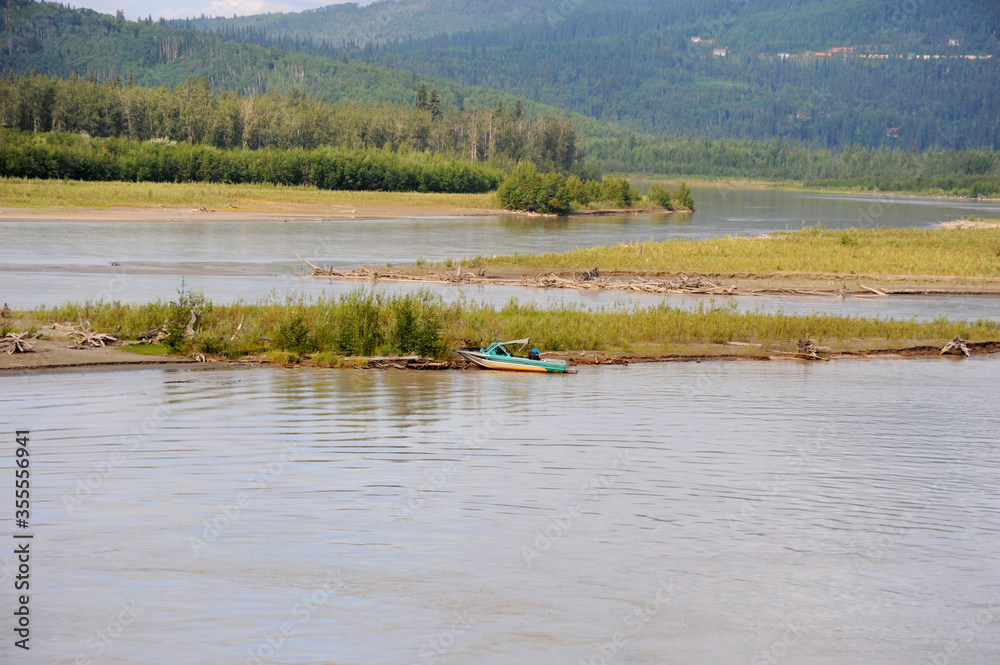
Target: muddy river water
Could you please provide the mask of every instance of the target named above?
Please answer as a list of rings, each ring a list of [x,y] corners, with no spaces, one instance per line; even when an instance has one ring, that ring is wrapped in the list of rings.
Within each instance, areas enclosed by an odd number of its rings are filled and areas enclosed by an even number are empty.
[[[31,664],[518,664],[994,664],[1000,661],[1000,358],[682,363],[581,368],[579,375],[523,376],[477,370],[436,372],[235,368],[0,374],[0,472],[7,503],[0,519],[7,542],[0,555],[2,661]],[[143,301],[174,296],[182,278],[217,302],[342,292],[347,288],[296,277],[295,253],[338,266],[521,251],[544,251],[623,241],[763,232],[818,223],[848,228],[866,213],[881,224],[925,227],[966,214],[994,215],[996,204],[709,190],[696,193],[704,211],[692,217],[543,221],[512,218],[355,220],[329,222],[148,224],[7,222],[0,225],[0,298],[16,308],[101,298]],[[739,300],[734,306],[903,317],[997,318],[994,298],[858,300]],[[17,562],[11,534],[30,535],[30,652],[14,648]],[[16,431],[30,432],[31,516],[26,529],[14,524]],[[618,296],[481,289],[464,293],[474,299],[613,305]],[[669,303],[695,307],[704,300],[677,297]]]
[[[555,219],[506,216],[265,222],[185,222],[162,223],[9,221],[0,223],[0,299],[16,309],[100,300],[139,302],[174,299],[180,286],[203,291],[212,302],[279,300],[300,295],[310,298],[338,295],[357,287],[357,282],[333,282],[295,276],[306,268],[295,255],[332,266],[379,265],[518,252],[546,252],[623,242],[758,234],[822,224],[830,228],[893,226],[930,228],[942,221],[973,215],[1000,218],[1000,203],[899,197],[845,196],[703,187],[693,190],[700,209],[696,214]],[[889,300],[818,298],[753,298],[738,298],[731,304],[739,309],[801,313],[818,311],[859,316],[930,319],[940,316],[956,319],[996,318],[1000,313],[995,298],[896,297]],[[460,296],[504,305],[511,297],[545,306],[568,304],[590,307],[610,306],[617,302],[660,303],[687,308],[713,304],[709,298],[556,291],[511,287],[465,287],[385,284],[378,287],[394,292],[428,288],[449,301]]]
[[[15,656],[22,663],[820,663],[841,664],[996,663],[1000,654],[1000,482],[997,359],[984,359],[703,363],[584,368],[576,376],[522,376],[484,371],[165,370],[0,376],[1,431],[31,430],[32,482],[31,652]],[[10,656],[12,616],[7,608],[4,651]],[[8,589],[14,561],[0,557]],[[3,456],[3,475],[12,477],[12,455]]]

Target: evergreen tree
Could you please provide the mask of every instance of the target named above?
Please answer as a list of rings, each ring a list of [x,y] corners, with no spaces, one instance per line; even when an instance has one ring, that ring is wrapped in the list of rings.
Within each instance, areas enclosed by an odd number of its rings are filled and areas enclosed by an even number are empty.
[[[428,103],[428,107],[434,120],[438,119],[441,115],[440,106],[440,98],[436,89],[432,89],[430,95]]]
[[[694,201],[691,193],[685,182],[682,181],[672,196],[674,209],[687,210],[694,211]]]

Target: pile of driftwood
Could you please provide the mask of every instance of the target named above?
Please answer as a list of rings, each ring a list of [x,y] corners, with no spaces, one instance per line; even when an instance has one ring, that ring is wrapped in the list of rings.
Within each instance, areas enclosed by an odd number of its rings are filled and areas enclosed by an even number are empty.
[[[388,268],[384,270],[364,267],[350,270],[341,270],[319,266],[298,256],[300,261],[312,267],[311,273],[299,275],[331,279],[364,280],[379,280],[395,282],[413,282],[443,284],[487,284],[544,288],[589,289],[654,293],[732,295],[738,290],[735,285],[724,286],[701,277],[689,277],[682,274],[674,281],[636,277],[625,280],[602,279],[598,267],[583,272],[579,278],[559,276],[553,273],[515,279],[489,278],[485,276],[485,268],[476,272],[466,271],[459,264],[454,275],[445,269],[444,276],[435,274],[425,275],[415,275]]]
[[[416,356],[406,356],[402,357],[376,357],[368,358],[366,367],[372,369],[406,369],[429,370],[440,370],[449,369],[453,366],[448,362],[438,362],[433,359]]]
[[[0,352],[5,352],[10,355],[14,353],[25,353],[33,351],[33,345],[28,341],[29,337],[29,332],[18,333],[10,332],[0,340]]]
[[[795,355],[800,358],[812,360],[829,360],[819,354],[830,351],[829,347],[820,346],[807,333],[806,337],[796,341],[796,351]]]
[[[94,330],[88,321],[81,321],[79,326],[73,326],[66,324],[55,324],[52,328],[68,333],[70,337],[75,340],[73,345],[67,348],[74,348],[78,349],[87,347],[102,348],[118,341],[119,326],[114,333],[99,333]]]
[[[941,351],[941,355],[949,354],[956,355],[963,355],[968,358],[971,354],[970,351],[965,340],[959,336],[957,336],[945,345]]]

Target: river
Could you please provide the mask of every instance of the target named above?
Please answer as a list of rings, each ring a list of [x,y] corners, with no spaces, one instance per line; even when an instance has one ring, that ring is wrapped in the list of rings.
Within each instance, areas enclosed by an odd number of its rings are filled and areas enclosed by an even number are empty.
[[[700,210],[695,214],[554,219],[509,216],[265,222],[179,222],[165,223],[9,221],[0,223],[0,299],[16,310],[99,299],[143,302],[174,299],[182,282],[217,303],[337,295],[358,286],[355,282],[334,283],[295,276],[304,267],[295,256],[334,266],[398,264],[518,252],[546,252],[622,242],[757,234],[824,224],[831,228],[880,225],[930,228],[940,222],[971,215],[1000,217],[1000,203],[903,197],[850,196],[709,187],[694,188]],[[997,317],[996,298],[923,298],[880,301],[850,298],[740,298],[733,302],[738,309],[803,313],[818,311],[849,315],[931,319],[940,316],[975,319]],[[574,293],[523,288],[431,287],[448,301],[464,294],[467,298],[501,304],[513,297],[545,306],[562,303],[588,307],[609,306],[618,302],[659,303],[691,308],[710,300],[696,297]],[[390,291],[405,291],[422,287],[388,285]]]
[[[30,528],[16,530],[12,505],[0,520],[6,530],[30,535],[30,652],[13,648],[15,557],[10,543],[0,556],[5,618],[0,660],[35,665],[229,663],[235,665],[612,663],[907,665],[920,662],[992,665],[1000,660],[1000,483],[997,362],[993,357],[830,362],[700,362],[581,368],[579,375],[523,376],[477,370],[434,372],[193,368],[0,375],[0,426],[10,451],[0,457],[4,478],[14,476],[14,431],[30,431]],[[139,302],[174,296],[182,278],[217,302],[331,295],[356,286],[295,277],[294,254],[339,266],[522,251],[545,251],[622,241],[757,233],[818,223],[847,228],[865,214],[882,224],[924,227],[969,213],[996,217],[997,204],[708,189],[695,191],[703,210],[693,216],[548,220],[503,217],[306,222],[153,224],[8,222],[0,224],[0,298],[16,308],[104,298]],[[734,299],[734,307],[907,317],[996,318],[994,298]],[[596,306],[662,302],[662,297],[440,286],[441,297]],[[666,298],[679,306],[731,305],[728,299]]]
[[[1000,486],[997,359],[656,364],[582,369],[576,376],[524,376],[484,371],[161,370],[0,376],[0,432],[29,429],[32,473],[31,651],[17,654],[18,663],[233,663],[357,664],[674,663],[995,664],[1000,658]],[[4,654],[12,654],[11,593],[5,593]],[[0,561],[9,586],[13,560],[9,546]],[[4,454],[3,477],[12,477],[13,455]]]

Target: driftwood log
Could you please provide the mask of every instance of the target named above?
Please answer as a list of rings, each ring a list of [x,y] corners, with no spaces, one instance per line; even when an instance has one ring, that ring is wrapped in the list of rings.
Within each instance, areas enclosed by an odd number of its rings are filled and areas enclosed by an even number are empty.
[[[70,326],[58,325],[54,328],[67,331],[70,337],[75,339],[75,343],[70,348],[78,348],[91,347],[102,348],[118,341],[118,333],[120,330],[120,326],[116,329],[114,333],[99,333],[94,330],[88,321],[81,320],[79,326]]]
[[[151,329],[137,336],[137,341],[148,343],[157,343],[163,340],[167,334],[167,325],[164,324],[156,328]]]
[[[301,262],[307,264],[312,269],[310,273],[298,273],[303,276],[331,279],[428,283],[435,284],[487,284],[544,288],[589,289],[641,292],[662,294],[669,293],[720,295],[734,295],[738,289],[735,285],[725,286],[700,277],[691,278],[685,275],[674,281],[637,277],[619,281],[601,279],[599,267],[583,272],[580,279],[560,276],[553,273],[522,277],[518,279],[487,278],[484,269],[464,273],[460,265],[455,274],[445,271],[444,276],[434,274],[416,275],[390,269],[382,270],[364,267],[351,270],[339,270],[317,265],[298,256]]]
[[[667,279],[639,276],[602,276],[598,267],[569,275],[545,273],[517,278],[487,277],[485,269],[464,270],[460,263],[456,272],[414,274],[388,268],[382,269],[363,267],[341,270],[317,265],[298,256],[300,261],[311,267],[311,272],[297,274],[314,278],[398,282],[413,282],[431,284],[485,284],[542,288],[590,289],[658,294],[712,295],[724,296],[738,295],[794,295],[871,298],[888,297],[889,293],[864,285],[859,285],[860,290],[849,294],[842,284],[838,290],[824,291],[780,286],[760,289],[741,289],[735,284],[725,284],[700,276],[689,276],[682,273],[673,279]]]
[[[941,351],[941,355],[949,354],[954,355],[963,355],[968,358],[971,355],[966,340],[957,335],[956,337],[944,346]]]
[[[819,346],[815,341],[811,339],[810,335],[807,333],[806,337],[797,341],[796,346],[797,356],[805,359],[816,360],[829,360],[820,355],[820,353],[831,351],[829,347]]]
[[[451,368],[451,363],[434,361],[434,359],[416,356],[406,356],[404,357],[372,357],[368,358],[366,367],[370,369],[406,369],[429,370],[442,370]]]
[[[29,332],[18,333],[10,332],[0,340],[0,351],[4,351],[9,355],[16,353],[22,353],[33,352],[33,346],[28,340]]]

